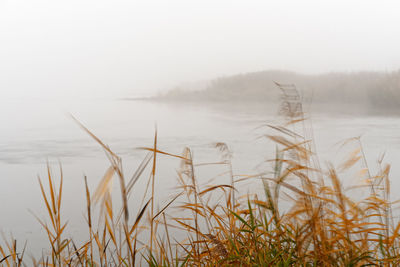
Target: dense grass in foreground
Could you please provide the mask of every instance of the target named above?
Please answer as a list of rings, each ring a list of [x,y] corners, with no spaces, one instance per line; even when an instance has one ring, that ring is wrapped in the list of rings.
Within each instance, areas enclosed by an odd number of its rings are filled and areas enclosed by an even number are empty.
[[[158,149],[156,132],[153,147],[143,147],[148,153],[131,178],[127,179],[123,171],[121,158],[99,139],[82,125],[83,129],[103,147],[110,161],[110,166],[96,190],[92,192],[85,181],[87,203],[82,203],[82,209],[86,209],[87,240],[79,243],[67,236],[68,227],[62,215],[63,178],[55,179],[49,167],[48,178],[38,181],[48,218],[37,218],[48,236],[48,253],[34,259],[26,256],[25,248],[14,240],[6,239],[0,249],[0,265],[9,266],[182,266],[217,266],[221,265],[244,266],[396,266],[400,264],[400,222],[393,218],[392,207],[395,203],[390,200],[389,166],[378,160],[380,168],[377,174],[372,174],[368,167],[359,138],[350,139],[345,143],[352,143],[359,147],[350,155],[343,155],[344,163],[335,168],[331,165],[321,168],[316,154],[311,131],[303,114],[290,112],[291,106],[286,104],[286,120],[280,125],[266,125],[275,133],[264,136],[276,143],[275,157],[270,161],[271,171],[245,176],[235,175],[232,170],[231,154],[227,145],[223,143],[214,144],[222,154],[222,161],[214,163],[224,165],[231,182],[200,187],[196,175],[197,165],[193,163],[191,150],[186,147],[181,155],[174,155]],[[175,158],[179,164],[178,177],[180,192],[166,203],[156,203],[157,161],[160,155]],[[354,188],[344,188],[339,176],[346,170],[355,168],[361,164],[359,175],[363,181],[356,189],[360,194],[354,195]],[[263,194],[244,194],[238,189],[244,181],[252,181],[254,187],[263,188]],[[112,179],[117,179],[120,186],[121,207],[116,208],[111,195]],[[139,179],[148,179],[147,187],[142,196],[132,195],[132,190]],[[139,209],[131,209],[133,203],[141,203]],[[150,177],[145,177],[145,169],[149,169]],[[100,212],[94,212],[95,205],[100,207]]]

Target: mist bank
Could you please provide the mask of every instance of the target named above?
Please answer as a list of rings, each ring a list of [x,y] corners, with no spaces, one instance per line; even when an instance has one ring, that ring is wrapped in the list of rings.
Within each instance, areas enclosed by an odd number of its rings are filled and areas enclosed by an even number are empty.
[[[272,104],[279,102],[281,92],[274,82],[286,84],[295,84],[305,103],[317,110],[331,112],[381,113],[400,114],[400,71],[388,72],[340,72],[312,75],[303,74],[286,71],[261,71],[217,78],[210,81],[201,88],[193,90],[190,85],[178,87],[152,98],[152,100],[172,102],[225,103],[240,103],[244,105],[265,103]]]

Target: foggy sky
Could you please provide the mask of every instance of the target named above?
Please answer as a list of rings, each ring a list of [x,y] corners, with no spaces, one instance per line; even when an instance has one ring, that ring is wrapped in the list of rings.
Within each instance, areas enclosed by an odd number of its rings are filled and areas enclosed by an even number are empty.
[[[267,1],[203,0],[199,1],[181,0],[153,1],[147,0],[139,1],[67,0],[0,0],[0,96],[76,96],[80,95],[107,96],[128,96],[148,94],[167,89],[182,82],[202,80],[224,75],[271,69],[285,69],[308,73],[318,73],[330,71],[395,70],[400,68],[400,4],[398,0],[323,1],[319,0]]]

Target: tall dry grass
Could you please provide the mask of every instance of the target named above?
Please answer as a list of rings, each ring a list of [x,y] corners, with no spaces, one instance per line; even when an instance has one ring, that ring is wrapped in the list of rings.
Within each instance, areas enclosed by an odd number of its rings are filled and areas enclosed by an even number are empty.
[[[379,159],[380,168],[377,174],[370,173],[359,137],[346,141],[359,147],[350,155],[344,155],[344,162],[336,168],[330,164],[321,168],[313,140],[312,128],[305,117],[301,103],[301,97],[294,86],[277,84],[283,93],[281,112],[284,116],[283,125],[267,125],[273,133],[263,136],[276,144],[275,156],[271,161],[271,171],[245,176],[234,175],[229,147],[224,143],[214,144],[221,154],[221,161],[214,163],[225,166],[230,179],[230,183],[201,186],[195,172],[201,166],[194,164],[191,148],[185,148],[181,155],[172,154],[158,149],[156,131],[153,147],[139,148],[149,152],[130,179],[125,176],[121,158],[84,126],[78,123],[104,150],[110,162],[110,166],[94,192],[89,189],[86,176],[83,181],[86,197],[86,204],[82,203],[82,209],[86,209],[87,241],[77,243],[66,235],[67,227],[62,215],[63,176],[56,180],[49,166],[46,183],[39,178],[39,186],[48,218],[37,218],[48,236],[48,252],[39,258],[25,259],[25,246],[17,246],[17,240],[5,238],[5,245],[0,246],[0,264],[4,266],[215,266],[223,265],[246,266],[400,266],[400,221],[394,220],[392,211],[395,203],[390,197],[389,166]],[[160,156],[173,157],[179,167],[177,174],[180,192],[159,207],[156,194],[157,164]],[[364,182],[355,188],[344,188],[340,176],[343,172],[358,165]],[[239,189],[244,181],[250,181],[254,186],[261,187],[264,193],[243,195]],[[118,180],[120,188],[121,207],[116,208],[112,197],[111,186],[114,179]],[[147,187],[141,196],[132,195],[132,190],[139,179],[147,179]],[[364,193],[365,197],[353,198],[353,189]],[[141,204],[137,210],[130,207],[132,202]],[[94,213],[94,206],[100,206],[100,213]],[[150,177],[144,177],[146,169],[150,171]]]

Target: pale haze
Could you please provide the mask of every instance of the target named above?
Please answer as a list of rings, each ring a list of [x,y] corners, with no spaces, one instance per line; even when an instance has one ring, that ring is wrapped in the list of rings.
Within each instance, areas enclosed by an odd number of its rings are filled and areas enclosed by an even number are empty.
[[[115,97],[149,95],[166,90],[180,83],[205,80],[225,75],[271,69],[282,69],[307,73],[368,70],[387,71],[400,69],[400,15],[400,2],[396,1],[214,1],[207,0],[199,1],[91,1],[56,1],[52,0],[26,1],[14,1],[0,0],[0,96],[110,96]]]
[[[400,227],[373,226],[371,217],[381,212],[386,223],[392,214],[386,203],[400,199],[400,163],[400,0],[370,0],[296,0],[246,1],[226,0],[0,0],[0,186],[0,231],[0,263],[25,255],[22,266],[31,266],[30,254],[39,262],[47,262],[47,256],[57,249],[65,263],[90,259],[83,254],[98,246],[101,255],[122,244],[121,249],[107,257],[111,265],[132,251],[120,237],[129,236],[135,239],[134,248],[145,266],[146,248],[157,247],[156,242],[146,245],[150,236],[164,237],[163,232],[170,225],[172,241],[193,240],[192,244],[212,244],[207,249],[170,244],[163,247],[185,249],[176,254],[190,264],[198,263],[183,257],[188,250],[211,252],[222,263],[237,264],[236,259],[242,258],[251,263],[253,258],[270,258],[275,253],[281,259],[307,259],[316,253],[306,250],[319,247],[331,248],[326,259],[337,259],[350,252],[356,252],[348,260],[369,260],[371,254],[362,252],[365,247],[376,248],[388,239],[393,246],[378,251],[378,255],[399,255],[399,240],[393,241]],[[260,205],[263,215],[256,222],[272,221],[256,232],[274,233],[271,243],[241,241],[239,233],[245,225],[234,218],[238,214],[253,224],[254,215],[248,215],[250,201],[257,193],[257,201],[267,199],[268,206]],[[222,259],[226,242],[216,238],[228,232],[223,240],[238,237],[236,244],[264,244],[258,247],[282,247],[290,254],[270,252],[261,257],[236,255]],[[56,186],[61,183],[60,163],[63,177],[61,214],[53,205],[51,213],[59,219],[49,219],[37,177],[41,178],[47,193],[49,172]],[[318,221],[317,227],[293,228],[296,235],[281,235],[281,230],[317,220],[320,214],[330,221]],[[84,177],[92,194],[93,228],[87,226],[87,194]],[[179,231],[183,225],[192,222],[201,242]],[[307,246],[323,232],[338,245],[324,243]],[[128,197],[130,219],[120,220],[119,212],[128,208],[119,201]],[[335,167],[345,190],[329,187],[337,181],[328,162]],[[391,163],[392,201],[389,197],[386,163]],[[70,114],[102,141],[101,145],[72,119]],[[59,229],[49,235],[36,218]],[[17,239],[9,252],[1,252],[11,235]],[[188,206],[201,220],[200,228],[190,220],[191,210],[181,208]],[[367,184],[371,186],[372,197],[362,201],[363,194]],[[298,194],[294,207],[286,210],[287,201]],[[163,220],[175,217],[184,222],[180,227],[174,220],[161,225]],[[109,217],[113,229],[119,229],[116,242],[110,232]],[[346,239],[329,237],[342,229]],[[393,215],[397,224],[400,213],[396,204]],[[331,214],[339,214],[338,224],[332,224]],[[97,246],[94,239],[114,241]],[[239,226],[227,231],[216,225]],[[341,226],[319,231],[320,225]],[[107,200],[111,190],[113,202],[111,210]],[[155,233],[151,225],[157,221],[161,222]],[[305,250],[303,258],[292,253]],[[355,220],[347,224],[346,213]],[[182,194],[182,187],[194,193]],[[265,194],[270,187],[275,196]],[[113,156],[103,154],[111,148]],[[358,239],[371,234],[373,239]],[[242,251],[257,251],[251,246]],[[318,235],[308,233],[318,228]],[[326,176],[326,184],[319,181]],[[382,166],[376,163],[384,158]]]

